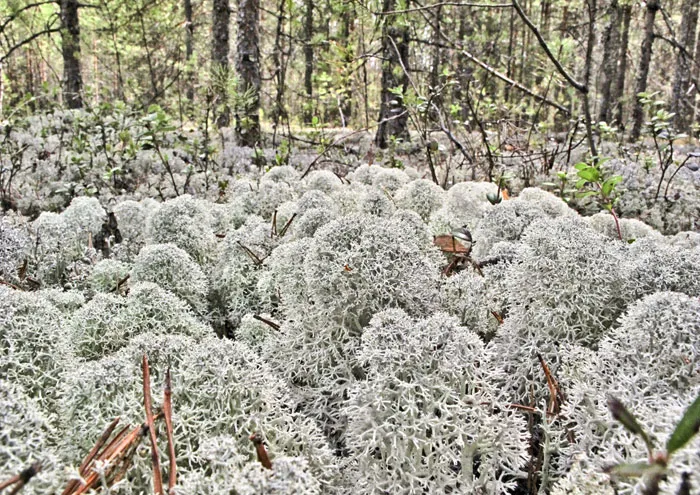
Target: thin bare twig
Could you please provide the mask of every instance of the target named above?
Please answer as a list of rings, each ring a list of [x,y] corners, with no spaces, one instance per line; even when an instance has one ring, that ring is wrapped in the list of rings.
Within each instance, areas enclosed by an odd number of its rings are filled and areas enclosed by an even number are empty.
[[[146,423],[148,427],[148,431],[151,444],[151,455],[153,467],[153,479],[154,491],[156,495],[163,495],[162,477],[160,467],[160,463],[156,439],[153,410],[151,406],[150,373],[147,355],[145,353],[142,359],[143,381],[144,404],[146,416]]]
[[[373,12],[373,15],[382,16],[394,15],[427,10],[438,8],[445,6],[464,7],[491,8],[510,8],[512,4],[506,3],[486,3],[464,2],[442,2],[434,4],[400,10],[386,11],[381,11]]]
[[[15,485],[13,489],[9,493],[11,495],[16,494],[37,474],[42,470],[42,466],[40,462],[36,462],[4,482],[0,483],[0,491],[1,491],[10,486]]]
[[[175,491],[176,479],[177,481],[176,456],[173,434],[172,411],[172,388],[170,367],[167,368],[166,375],[166,380],[164,394],[163,410],[166,427],[167,441],[168,446],[169,466],[168,493],[170,495],[174,495]]]
[[[260,316],[261,315],[254,314],[253,317],[254,318],[259,321],[269,326],[275,330],[278,331],[280,330],[280,325],[272,321]]]

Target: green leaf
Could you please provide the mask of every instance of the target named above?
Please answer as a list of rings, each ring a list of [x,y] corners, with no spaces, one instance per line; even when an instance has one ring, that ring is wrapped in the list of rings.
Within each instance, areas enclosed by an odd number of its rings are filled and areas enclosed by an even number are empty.
[[[608,402],[608,407],[614,419],[621,423],[627,430],[634,434],[641,436],[650,452],[653,452],[653,444],[650,438],[638,422],[633,414],[627,410],[621,401],[613,397],[609,397]]]
[[[587,167],[589,168],[581,169],[576,173],[579,177],[588,181],[589,182],[597,182],[600,177],[599,171],[592,167]]]
[[[581,162],[579,162],[573,167],[577,170],[582,170],[588,168],[589,166],[588,164]]]
[[[584,198],[597,195],[597,192],[593,191],[585,191],[581,192],[577,192],[576,195],[579,198]]]
[[[686,411],[668,441],[666,447],[668,455],[683,447],[700,429],[700,394]]]
[[[616,184],[623,180],[621,176],[613,176],[608,179],[603,183],[602,188],[602,192],[605,196],[609,196],[613,190]]]

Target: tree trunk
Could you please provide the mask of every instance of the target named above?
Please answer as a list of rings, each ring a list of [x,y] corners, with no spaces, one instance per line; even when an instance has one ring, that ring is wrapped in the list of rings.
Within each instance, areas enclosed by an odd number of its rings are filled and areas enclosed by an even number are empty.
[[[61,0],[60,6],[63,66],[63,96],[64,104],[69,108],[82,108],[83,104],[81,92],[83,83],[82,79],[80,63],[80,32],[78,12],[79,4],[77,0]]]
[[[626,3],[622,8],[620,13],[622,25],[621,39],[618,56],[619,62],[616,72],[616,79],[611,96],[611,101],[613,106],[612,119],[615,122],[623,129],[625,124],[624,115],[624,93],[626,81],[626,75],[628,59],[627,55],[632,7],[632,3]]]
[[[613,115],[612,108],[612,99],[613,85],[617,79],[617,75],[618,61],[620,49],[620,38],[621,10],[617,0],[612,0],[609,10],[610,17],[609,22],[603,34],[603,59],[601,65],[602,79],[600,91],[601,95],[598,117],[598,121],[610,123]]]
[[[683,13],[678,40],[680,47],[677,57],[671,104],[671,111],[675,113],[674,122],[676,130],[689,133],[693,115],[693,104],[694,98],[690,98],[691,78],[691,68],[695,38],[695,32],[698,22],[698,0],[684,0],[681,7]]]
[[[342,14],[339,37],[343,44],[345,50],[342,61],[343,65],[343,74],[345,82],[345,87],[342,92],[340,108],[341,114],[341,120],[347,125],[352,115],[352,92],[351,73],[354,50],[350,41],[350,37],[352,32],[354,7],[350,4],[344,6],[344,10]]]
[[[191,103],[194,98],[194,90],[192,78],[193,70],[192,64],[193,48],[193,37],[194,33],[193,14],[192,4],[191,0],[184,0],[185,28],[185,56],[187,76],[186,79],[186,97]]]
[[[276,82],[274,106],[271,113],[271,117],[273,122],[273,146],[276,146],[276,140],[278,127],[282,118],[287,119],[288,117],[284,103],[284,97],[286,86],[286,64],[283,44],[284,40],[285,5],[287,4],[287,0],[279,0],[277,11],[277,18],[275,34],[275,40],[272,54],[273,62],[275,69],[275,80]]]
[[[692,72],[693,76],[694,84],[697,84],[700,80],[700,32],[696,39],[696,45],[694,53],[694,67]],[[693,122],[698,122],[698,108],[696,104],[698,94],[700,94],[700,88],[696,87],[690,100],[693,105]]]
[[[215,117],[217,128],[227,127],[230,123],[230,110],[228,101],[227,84],[230,69],[229,62],[229,33],[230,11],[228,0],[213,0],[212,9],[212,56],[211,69],[216,101]]]
[[[408,70],[409,42],[409,33],[407,27],[394,25],[394,16],[383,16],[382,39],[382,68],[381,101],[379,117],[379,124],[375,138],[375,144],[381,148],[386,148],[391,137],[408,141],[409,137],[408,128],[408,117],[402,97],[393,93],[390,89],[400,87],[404,94],[408,86],[408,75],[404,72]],[[383,12],[388,12],[395,9],[395,0],[383,0]]]
[[[242,100],[236,109],[236,134],[239,145],[244,146],[254,147],[260,144],[260,124],[259,120],[261,80],[260,69],[259,28],[259,0],[239,0],[238,7],[238,28],[236,70],[239,78],[238,87],[239,96]]]
[[[455,87],[454,96],[454,100],[460,107],[460,119],[465,125],[470,117],[469,108],[463,102],[467,95],[468,88],[473,76],[473,70],[468,58],[459,50],[457,56],[457,73],[456,75],[458,84]],[[469,9],[459,9],[460,15],[458,29],[458,34],[461,45],[471,52],[471,47],[467,44],[473,33],[473,24],[470,22],[472,18]],[[512,43],[509,43],[508,69],[510,72],[512,65]],[[508,97],[508,86],[506,86],[506,100]],[[511,31],[511,42],[513,39],[513,31]]]
[[[646,92],[650,64],[654,39],[654,25],[656,14],[661,9],[660,0],[647,0],[644,27],[644,34],[641,49],[640,59],[637,76],[635,83],[635,99],[632,116],[633,120],[633,125],[630,136],[630,141],[637,141],[641,134],[642,125],[644,116],[642,104],[637,96],[638,94]]]
[[[304,123],[309,124],[312,122],[313,112],[313,66],[314,68],[312,37],[313,39],[313,6],[314,0],[305,0],[306,9],[304,23],[304,59],[305,63],[304,78],[304,85],[306,97],[303,114]]]

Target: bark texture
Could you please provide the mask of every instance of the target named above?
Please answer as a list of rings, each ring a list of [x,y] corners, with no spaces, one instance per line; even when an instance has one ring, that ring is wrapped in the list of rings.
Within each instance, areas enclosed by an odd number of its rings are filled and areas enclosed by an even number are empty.
[[[260,124],[259,120],[261,79],[260,70],[259,27],[259,0],[239,0],[237,22],[238,27],[236,69],[238,77],[238,91],[240,100],[236,110],[236,124],[235,131],[239,145],[254,147],[260,144]]]
[[[602,69],[600,94],[601,94],[598,116],[598,121],[611,122],[613,111],[612,104],[613,86],[617,79],[617,75],[620,46],[621,10],[617,0],[613,0],[610,5],[609,10],[609,22],[603,34],[603,58],[601,66]]]
[[[612,119],[622,128],[624,128],[624,93],[626,82],[626,76],[628,61],[627,53],[629,44],[629,35],[631,19],[632,3],[627,3],[621,7],[621,35],[619,51],[619,64],[617,70],[615,84],[611,96],[611,101],[613,105],[613,113]]]
[[[212,77],[214,83],[216,102],[216,123],[219,128],[226,127],[230,124],[230,109],[228,104],[227,83],[230,69],[229,62],[229,33],[230,11],[228,0],[213,0],[212,7],[212,59],[211,63]]]
[[[405,106],[401,97],[393,93],[390,89],[400,87],[405,94],[409,81],[404,69],[408,70],[409,44],[409,33],[407,27],[394,25],[394,16],[384,16],[384,24],[382,28],[382,68],[381,101],[379,120],[379,124],[375,138],[375,144],[381,148],[386,148],[392,135],[398,139],[409,140],[408,125],[408,117]],[[383,0],[383,11],[388,12],[395,9],[395,0]]]
[[[689,132],[693,117],[693,104],[694,98],[691,98],[691,78],[692,60],[695,41],[695,33],[698,22],[698,12],[699,4],[698,0],[684,0],[682,6],[683,15],[678,36],[680,46],[678,51],[671,103],[671,111],[675,113],[674,124],[677,130],[683,132]]]
[[[644,25],[644,31],[637,77],[635,83],[635,100],[632,117],[633,121],[633,125],[630,136],[630,140],[635,141],[640,138],[644,114],[642,104],[636,96],[640,93],[646,92],[654,38],[654,25],[656,16],[661,7],[659,0],[648,0],[646,7]]]
[[[60,7],[63,66],[63,96],[64,104],[69,108],[82,108],[83,104],[81,91],[83,85],[80,62],[80,33],[79,18],[78,14],[79,4],[77,0],[61,0]]]
[[[304,106],[303,118],[306,124],[311,124],[313,113],[313,79],[314,55],[312,42],[313,34],[313,0],[305,0],[306,11],[304,21],[304,59],[305,63],[304,78],[304,87],[306,95],[306,102]]]

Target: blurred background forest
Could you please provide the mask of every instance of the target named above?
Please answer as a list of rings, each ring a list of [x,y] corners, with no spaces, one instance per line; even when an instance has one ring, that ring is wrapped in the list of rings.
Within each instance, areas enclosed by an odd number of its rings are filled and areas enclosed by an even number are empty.
[[[559,158],[571,159],[572,150],[579,146],[590,157],[599,157],[601,142],[628,143],[647,136],[654,144],[651,155],[662,167],[670,149],[698,134],[698,80],[700,76],[700,43],[697,0],[525,0],[424,2],[420,0],[296,0],[59,0],[34,1],[4,0],[0,6],[0,115],[6,124],[19,116],[65,108],[84,108],[89,112],[147,114],[157,110],[173,121],[178,129],[195,128],[209,144],[216,128],[231,129],[231,139],[239,146],[277,149],[276,161],[287,163],[290,148],[315,145],[321,155],[352,142],[352,136],[369,135],[365,149],[353,153],[371,163],[376,149],[394,149],[410,140],[430,167],[434,181],[447,183],[450,172],[470,162],[491,179],[502,163],[515,155],[547,175]],[[450,164],[441,163],[439,153],[445,152],[457,160]]]

